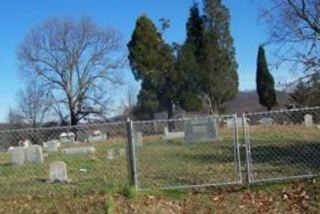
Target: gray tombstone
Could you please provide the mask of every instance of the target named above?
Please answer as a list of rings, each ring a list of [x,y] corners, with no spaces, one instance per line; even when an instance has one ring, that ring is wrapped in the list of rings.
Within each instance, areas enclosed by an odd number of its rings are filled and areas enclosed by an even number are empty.
[[[46,145],[46,151],[49,152],[56,152],[58,149],[58,142],[54,140],[47,142]]]
[[[305,127],[312,127],[313,125],[313,116],[310,114],[306,114],[304,117],[304,121]]]
[[[135,146],[138,147],[142,147],[143,145],[143,137],[141,132],[135,132],[134,134],[134,138]]]
[[[38,163],[43,163],[44,159],[43,158],[43,154],[42,147],[38,145],[33,145],[26,148],[25,147],[26,158],[27,162]]]
[[[97,150],[93,147],[79,147],[75,148],[68,148],[62,149],[62,152],[67,155],[81,155],[95,153],[96,151]]]
[[[259,122],[261,125],[267,126],[271,126],[274,122],[275,121],[271,118],[267,117],[260,119]]]
[[[88,136],[88,142],[98,142],[105,141],[107,140],[107,136],[106,134],[102,134],[101,131],[95,130],[97,131],[95,131],[91,134]]]
[[[49,167],[50,169],[50,181],[53,182],[67,182],[68,178],[67,177],[67,166],[65,162],[61,161],[54,161],[56,162],[52,162]]]
[[[185,127],[185,139],[187,143],[204,142],[212,141],[217,140],[219,139],[218,130],[218,123],[216,118],[207,118],[205,119],[187,120]]]
[[[60,142],[63,144],[75,144],[75,134],[71,132],[67,133],[61,133],[60,138]]]
[[[165,126],[164,131],[164,135],[163,139],[166,140],[172,140],[176,139],[183,138],[185,137],[185,133],[183,132],[170,132],[167,126],[166,128]]]
[[[11,163],[14,164],[21,165],[25,163],[26,161],[26,157],[25,148],[21,147],[13,147],[15,148],[11,148],[11,150],[9,152],[11,156]]]

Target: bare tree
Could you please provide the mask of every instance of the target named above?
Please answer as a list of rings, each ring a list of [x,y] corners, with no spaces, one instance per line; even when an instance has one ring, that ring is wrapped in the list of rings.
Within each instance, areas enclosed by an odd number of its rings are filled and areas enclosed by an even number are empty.
[[[66,19],[53,18],[33,28],[26,36],[18,50],[18,57],[22,72],[28,77],[36,77],[38,81],[50,94],[52,103],[60,112],[62,117],[68,116],[71,125],[75,125],[85,118],[98,115],[103,116],[108,113],[108,107],[110,99],[109,95],[108,86],[120,83],[120,81],[117,71],[122,66],[124,58],[120,52],[121,37],[117,31],[111,28],[100,28],[89,18],[85,17],[78,21],[71,19]]]
[[[301,71],[307,77],[312,74],[320,72],[320,0],[272,0],[270,6],[262,9],[261,18],[268,25],[269,29],[270,38],[269,42],[276,45],[277,61],[278,66],[284,63],[290,66],[291,69],[301,74]]]
[[[47,95],[44,90],[40,87],[38,85],[36,82],[32,82],[27,85],[25,89],[19,91],[18,95],[17,96],[17,110],[23,118],[26,123],[35,128],[36,127],[43,122],[46,113],[47,113],[50,106],[49,106],[47,98]]]
[[[130,85],[126,88],[126,90],[124,96],[124,98],[121,103],[120,114],[127,117],[133,117],[133,112],[137,102],[137,96],[138,92],[136,88],[134,86]]]
[[[13,108],[10,108],[8,112],[7,117],[6,119],[8,123],[10,128],[12,129],[16,129],[26,127],[27,125],[24,119],[24,116],[17,110]]]

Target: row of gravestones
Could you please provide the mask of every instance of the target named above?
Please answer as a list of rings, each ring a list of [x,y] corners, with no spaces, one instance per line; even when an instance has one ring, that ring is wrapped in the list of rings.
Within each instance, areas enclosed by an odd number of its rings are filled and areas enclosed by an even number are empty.
[[[185,139],[186,143],[205,142],[219,140],[218,123],[216,118],[206,118],[208,119],[187,120],[186,123],[185,127],[185,131],[179,132],[169,132],[169,129],[165,126],[163,139],[166,140],[181,139]],[[141,132],[135,132],[133,138],[136,146],[138,147],[142,146],[143,137]]]

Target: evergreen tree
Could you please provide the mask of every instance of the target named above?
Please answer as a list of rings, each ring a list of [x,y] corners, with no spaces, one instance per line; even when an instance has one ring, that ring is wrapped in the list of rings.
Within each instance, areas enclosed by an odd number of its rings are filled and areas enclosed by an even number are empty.
[[[269,71],[265,54],[265,50],[261,45],[258,50],[257,67],[256,81],[257,87],[257,92],[259,96],[259,100],[260,104],[264,106],[269,110],[271,110],[274,106],[278,105],[277,104],[276,92],[274,87],[275,86],[274,79],[272,75]]]
[[[143,15],[137,20],[135,29],[133,33],[132,38],[128,45],[129,53],[129,61],[136,80],[142,81],[142,88],[138,97],[137,112],[144,112],[148,111],[147,118],[143,119],[148,119],[152,118],[153,113],[157,111],[167,111],[169,118],[171,118],[173,114],[173,105],[176,101],[177,97],[177,92],[179,89],[179,79],[175,67],[173,52],[170,46],[165,43],[161,35],[151,20],[145,15]]]
[[[233,46],[233,39],[230,32],[230,17],[228,8],[223,5],[220,0],[204,0],[204,6],[205,32],[203,42],[203,55],[200,63],[201,67],[201,82],[202,90],[205,95],[205,98],[210,107],[212,113],[218,113],[225,110],[225,103],[233,99],[238,94],[238,79],[237,68],[238,66],[235,57],[235,50]]]
[[[202,109],[202,102],[200,82],[200,64],[203,53],[202,53],[204,33],[204,23],[197,4],[194,4],[190,9],[190,15],[186,25],[187,37],[178,54],[177,59],[177,69],[180,75],[183,80],[183,83],[180,89],[179,98],[179,102],[182,108],[186,110],[196,111]]]

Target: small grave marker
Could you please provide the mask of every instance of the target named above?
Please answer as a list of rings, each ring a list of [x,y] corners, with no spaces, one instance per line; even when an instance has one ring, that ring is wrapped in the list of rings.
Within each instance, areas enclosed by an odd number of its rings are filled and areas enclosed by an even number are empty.
[[[62,149],[62,152],[67,155],[81,155],[95,153],[96,151],[97,150],[93,147],[79,147],[75,148],[68,148]]]
[[[61,161],[55,161],[50,164],[50,181],[53,182],[66,182],[68,181],[67,174],[67,166],[65,162]]]

